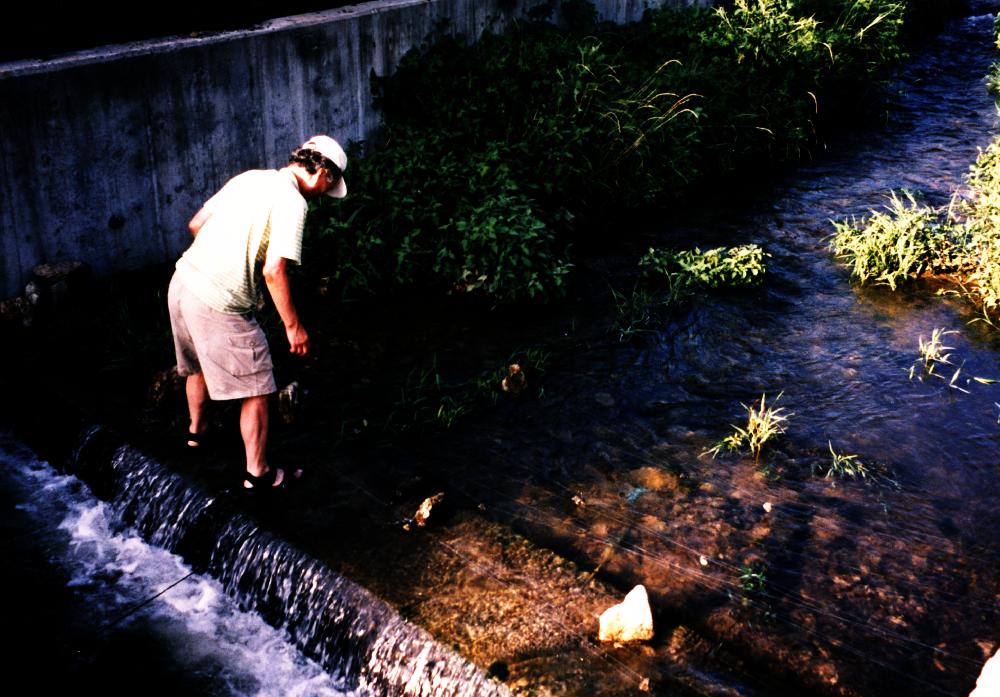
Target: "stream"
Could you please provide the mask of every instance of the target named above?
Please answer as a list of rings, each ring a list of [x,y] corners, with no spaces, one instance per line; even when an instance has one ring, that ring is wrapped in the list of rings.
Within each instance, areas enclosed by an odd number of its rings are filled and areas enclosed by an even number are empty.
[[[416,447],[444,481],[490,510],[488,514],[612,581],[623,591],[642,582],[666,624],[681,619],[743,658],[735,667],[763,694],[786,694],[789,675],[819,690],[848,694],[961,695],[971,691],[982,664],[1000,643],[1000,550],[998,500],[1000,493],[1000,386],[974,379],[1000,379],[1000,334],[982,325],[966,304],[926,283],[900,292],[854,286],[827,246],[834,221],[885,207],[890,190],[912,190],[933,206],[946,204],[997,127],[997,110],[982,81],[991,61],[992,14],[956,22],[904,70],[885,131],[847,136],[818,161],[795,172],[771,197],[739,210],[699,211],[694,221],[647,233],[650,247],[690,239],[703,248],[756,242],[769,254],[766,281],[758,291],[697,299],[690,311],[626,344],[565,341],[545,376],[544,397],[501,420],[487,415]],[[785,435],[756,463],[749,457],[705,454],[737,425],[746,425],[745,408],[764,395],[788,417]],[[942,378],[909,373],[934,329],[945,329],[952,360]],[[865,478],[827,477],[832,449],[866,463]]]
[[[977,155],[998,131],[997,109],[982,80],[994,58],[991,13],[954,21],[908,61],[894,87],[885,125],[840,136],[824,153],[761,194],[715,205],[641,229],[634,261],[618,248],[586,268],[593,281],[569,313],[528,317],[510,332],[502,315],[475,326],[466,318],[412,316],[410,333],[387,312],[370,320],[383,327],[389,348],[371,358],[361,342],[317,322],[314,336],[327,341],[325,357],[291,365],[312,402],[300,424],[275,424],[271,452],[306,466],[311,482],[282,507],[238,500],[231,488],[241,467],[239,447],[195,462],[161,446],[165,467],[136,453],[88,463],[123,480],[109,507],[1,433],[8,555],[21,570],[9,590],[34,589],[17,625],[32,643],[61,632],[67,639],[46,655],[68,667],[64,684],[95,684],[117,675],[122,693],[137,684],[176,680],[176,691],[210,694],[481,694],[545,686],[554,694],[618,696],[645,689],[661,695],[966,695],[1000,640],[1000,381],[1000,338],[951,287],[925,280],[898,291],[857,287],[828,247],[834,221],[885,207],[890,190],[915,192],[930,205],[947,205]],[[550,356],[543,375],[528,372],[529,390],[455,419],[447,429],[408,432],[391,446],[343,436],[370,427],[361,394],[421,366],[414,354],[442,351],[442,369],[459,364],[469,373],[499,365],[516,347],[537,342]],[[606,289],[628,292],[647,247],[713,247],[757,243],[768,255],[764,284],[750,291],[705,295],[624,342],[605,330],[614,310]],[[596,642],[596,611],[637,584],[647,587],[657,636],[642,647],[607,647]],[[710,452],[761,398],[787,416],[785,432],[756,459],[744,453]],[[122,379],[83,393],[120,417],[153,452],[176,425],[178,401],[140,425]],[[443,491],[451,511],[425,532],[399,526],[424,497]],[[943,330],[951,364],[922,375],[919,344]],[[833,451],[865,467],[863,478],[832,473]],[[158,547],[187,549],[194,543],[203,549],[186,561]],[[517,612],[525,636],[507,630]]]

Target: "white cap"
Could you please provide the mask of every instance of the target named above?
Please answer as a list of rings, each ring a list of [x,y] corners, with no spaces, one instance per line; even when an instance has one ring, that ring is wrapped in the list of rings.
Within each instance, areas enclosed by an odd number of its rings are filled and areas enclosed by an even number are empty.
[[[315,135],[300,146],[318,152],[331,161],[340,169],[342,175],[347,166],[347,156],[343,149],[337,141],[327,135]],[[347,193],[346,183],[343,176],[339,180],[333,188],[325,192],[328,197],[343,198]]]

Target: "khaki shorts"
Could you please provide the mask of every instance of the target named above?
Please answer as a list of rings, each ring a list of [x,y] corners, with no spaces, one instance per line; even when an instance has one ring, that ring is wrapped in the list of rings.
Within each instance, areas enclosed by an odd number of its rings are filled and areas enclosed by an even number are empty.
[[[252,314],[238,315],[219,312],[209,307],[187,290],[176,273],[169,284],[168,305],[176,353],[178,374],[182,376],[203,373],[211,400],[239,399],[270,394],[276,391],[272,361],[265,335]]]

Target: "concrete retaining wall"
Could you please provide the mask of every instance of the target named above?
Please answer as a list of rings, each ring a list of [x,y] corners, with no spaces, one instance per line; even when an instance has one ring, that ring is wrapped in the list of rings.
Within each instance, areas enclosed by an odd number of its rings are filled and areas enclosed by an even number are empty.
[[[277,20],[253,30],[195,38],[165,39],[81,52],[46,61],[22,61],[0,65],[0,298],[19,295],[36,264],[76,259],[88,262],[98,275],[139,268],[173,259],[190,243],[186,223],[207,196],[231,176],[246,168],[282,166],[289,151],[312,133],[330,133],[343,142],[368,137],[380,119],[370,100],[370,75],[391,73],[404,53],[444,23],[450,32],[474,38],[488,28],[497,29],[546,0],[386,0]],[[599,17],[621,23],[637,19],[649,7],[711,4],[701,0],[597,0]]]

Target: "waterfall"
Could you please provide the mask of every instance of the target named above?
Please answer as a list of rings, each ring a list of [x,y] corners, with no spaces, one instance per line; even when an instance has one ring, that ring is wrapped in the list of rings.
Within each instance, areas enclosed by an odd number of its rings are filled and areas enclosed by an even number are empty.
[[[87,483],[98,496],[108,500],[123,521],[137,530],[146,540],[183,556],[192,567],[214,576],[243,607],[255,611],[271,625],[285,629],[300,650],[333,674],[341,676],[361,690],[381,695],[500,696],[510,694],[504,685],[488,679],[481,670],[434,640],[428,632],[405,621],[392,607],[352,581],[267,530],[222,499],[214,497],[126,443],[122,443],[107,429],[93,427],[84,432],[66,468]]]

